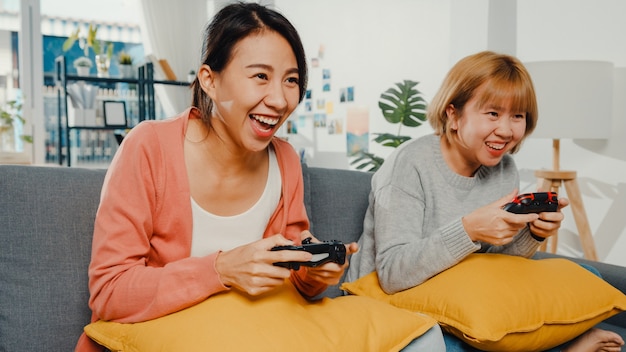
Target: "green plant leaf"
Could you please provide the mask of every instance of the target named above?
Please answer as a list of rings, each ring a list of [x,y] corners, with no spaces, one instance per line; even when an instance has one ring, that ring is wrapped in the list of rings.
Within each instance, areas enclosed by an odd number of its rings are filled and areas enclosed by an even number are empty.
[[[412,137],[400,135],[400,129],[402,126],[413,127],[419,127],[426,119],[426,115],[427,103],[422,94],[416,87],[419,82],[408,80],[404,80],[388,89],[381,94],[379,102],[379,106],[385,120],[393,124],[399,124],[398,134],[384,133],[373,134],[376,136],[373,141],[384,146],[396,148],[407,141]],[[377,171],[384,162],[384,158],[375,155],[371,153],[359,151],[352,155],[357,157],[350,162],[351,165],[356,165],[357,170]]]
[[[15,100],[10,100],[0,107],[0,132],[5,132],[13,128],[15,121],[19,121],[22,125],[26,123],[26,121],[21,114],[22,108],[22,103]],[[32,143],[34,139],[29,135],[21,135],[19,138],[25,142]]]
[[[109,60],[112,58],[113,54],[113,43],[109,41],[108,41],[104,43],[106,54],[106,55]]]
[[[87,45],[92,47],[95,45],[96,41],[98,27],[97,27],[92,24],[90,24],[88,28],[88,33],[86,38],[87,44]]]
[[[376,142],[384,146],[388,146],[391,147],[396,148],[402,144],[403,143],[411,139],[411,137],[409,136],[401,136],[388,133],[385,133],[381,134],[376,134],[377,137],[373,140]]]
[[[88,33],[86,39],[86,45],[87,47],[91,47],[96,55],[101,54],[100,40],[99,42],[97,39],[97,35],[98,27],[97,27],[92,24],[90,24],[88,29]]]
[[[375,155],[375,154],[362,151],[359,151],[351,155],[357,158],[351,161],[351,165],[357,165],[356,168],[358,170],[370,171],[372,172],[377,171],[384,162],[384,158]]]
[[[65,53],[66,52],[71,49],[71,48],[79,37],[79,33],[80,29],[76,29],[76,31],[72,32],[68,38],[67,38],[63,44],[62,49]]]
[[[379,102],[379,106],[385,119],[389,122],[395,124],[401,123],[403,125],[409,127],[419,127],[426,119],[426,102],[419,90],[415,88],[419,82],[409,80],[405,80],[396,84],[381,94]]]
[[[123,51],[121,51],[118,55],[118,62],[119,64],[128,65],[132,65],[132,59],[131,55]]]
[[[63,51],[65,52],[71,49],[71,48],[77,40],[84,40],[84,49],[82,42],[80,44],[85,56],[89,55],[88,49],[92,47],[92,49],[96,55],[101,54],[101,46],[100,41],[97,40],[97,32],[99,28],[90,23],[87,33],[86,37],[82,38],[80,35],[80,28],[78,28],[73,32],[70,35],[63,44]]]
[[[97,55],[101,54],[101,50],[100,43],[99,41],[95,41],[91,46],[95,54]]]
[[[13,115],[6,111],[2,109],[0,112],[0,120],[1,120],[3,125],[10,126],[14,125],[13,124]]]

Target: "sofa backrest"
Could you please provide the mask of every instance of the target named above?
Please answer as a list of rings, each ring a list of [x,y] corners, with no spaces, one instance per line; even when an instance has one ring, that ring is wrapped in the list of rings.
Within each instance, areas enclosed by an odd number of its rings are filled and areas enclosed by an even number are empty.
[[[0,165],[0,351],[72,351],[83,328],[90,320],[87,268],[90,258],[93,223],[105,172],[101,170],[73,169],[68,168]]]
[[[90,259],[93,225],[105,170],[11,165],[0,165],[0,351],[72,351],[84,326],[90,322],[91,313],[88,307],[88,281],[87,270]],[[371,175],[363,172],[309,167],[303,165],[306,209],[311,221],[311,232],[321,240],[357,241],[361,234],[363,219],[367,206]],[[325,296],[341,295],[336,285],[325,292]]]
[[[363,221],[368,205],[369,192],[371,188],[371,173],[350,170],[310,167],[303,165],[303,177],[305,193],[305,204],[311,225],[310,230],[315,237],[321,240],[339,240],[346,243],[359,241],[363,228]],[[326,290],[323,296],[334,297],[341,295],[341,291],[337,288],[340,284]]]

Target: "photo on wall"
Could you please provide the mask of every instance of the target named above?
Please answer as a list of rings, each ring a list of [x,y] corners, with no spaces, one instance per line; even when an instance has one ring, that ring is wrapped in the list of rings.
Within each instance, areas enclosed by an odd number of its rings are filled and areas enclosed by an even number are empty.
[[[331,89],[331,73],[330,69],[323,69],[322,72],[322,91],[327,92],[329,92]]]
[[[317,99],[317,105],[316,103],[317,110],[324,110],[326,107],[326,103],[325,99]]]
[[[288,122],[287,123],[286,126],[287,134],[297,134],[298,132],[297,125],[295,121],[290,119],[286,121]]]
[[[327,130],[329,135],[340,134],[344,133],[343,132],[343,121],[340,119],[333,119],[329,122],[328,126],[328,130]]]
[[[350,156],[360,151],[368,152],[369,148],[369,109],[366,107],[348,107],[346,113],[346,131],[347,155]]]
[[[342,88],[340,90],[340,96],[339,101],[343,103],[344,102],[350,102],[354,101],[354,88],[355,87],[351,86],[350,87]]]
[[[317,128],[326,127],[326,114],[321,113],[317,113],[315,114],[314,115],[314,127],[319,127]]]

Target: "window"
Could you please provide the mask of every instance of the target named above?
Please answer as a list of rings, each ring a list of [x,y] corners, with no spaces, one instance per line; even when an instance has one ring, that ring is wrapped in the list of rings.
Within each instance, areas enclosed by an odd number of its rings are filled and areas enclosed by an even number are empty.
[[[0,4],[0,49],[0,108],[2,114],[0,120],[0,163],[30,163],[32,150],[31,145],[27,142],[32,134],[30,123],[22,123],[30,111],[26,112],[30,105],[25,106],[23,88],[20,84],[18,47],[21,30],[20,2],[15,0],[3,0]]]
[[[20,114],[27,120],[24,126],[18,121],[12,126],[12,133],[3,139],[2,131],[7,129],[0,118],[0,162],[41,163],[56,163],[58,143],[58,106],[57,108],[54,74],[54,61],[57,56],[63,55],[62,44],[70,33],[78,27],[85,27],[92,23],[98,26],[98,39],[113,43],[115,53],[123,50],[138,58],[143,58],[143,48],[138,22],[138,1],[132,0],[90,1],[80,0],[0,0],[0,106],[10,111],[9,102],[17,101],[17,106],[23,105]],[[24,134],[35,136],[33,145],[24,141],[19,137]],[[116,64],[112,64],[110,74],[117,75],[119,69]],[[77,46],[67,53],[68,61],[76,50],[80,51]]]

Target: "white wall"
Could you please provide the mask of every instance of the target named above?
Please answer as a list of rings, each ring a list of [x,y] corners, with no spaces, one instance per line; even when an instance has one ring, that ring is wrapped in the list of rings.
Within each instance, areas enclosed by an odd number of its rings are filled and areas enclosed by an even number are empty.
[[[323,65],[332,69],[334,86],[355,86],[355,105],[370,107],[370,132],[396,132],[396,127],[385,122],[377,107],[379,95],[396,82],[406,79],[421,81],[418,87],[429,99],[433,96],[451,65],[463,56],[493,47],[494,41],[507,50],[505,39],[491,36],[489,25],[503,25],[493,21],[494,16],[507,17],[511,15],[510,5],[516,6],[517,16],[511,21],[517,30],[515,54],[523,61],[581,59],[612,61],[616,67],[613,127],[613,136],[607,141],[583,141],[561,140],[561,168],[577,171],[581,190],[600,260],[626,266],[626,257],[619,254],[626,251],[626,144],[623,134],[626,130],[626,49],[623,44],[626,33],[626,23],[622,18],[626,10],[626,2],[619,0],[590,1],[586,0],[526,0],[496,5],[488,0],[388,0],[383,2],[371,0],[318,0],[314,1],[276,0],[275,4],[296,26],[302,37],[308,57],[315,57],[321,43],[326,49]],[[522,178],[522,190],[535,190],[534,170],[552,168],[551,140],[529,139],[516,157]],[[566,209],[566,218],[559,236],[559,253],[582,256],[572,215]],[[414,130],[403,129],[404,133],[417,137],[432,131],[425,125]],[[385,156],[392,150],[370,143],[370,151]],[[505,36],[515,35],[515,31],[507,31]],[[343,113],[343,109],[336,109],[336,114]],[[506,11],[499,14],[488,11]]]
[[[626,249],[626,200],[622,200],[626,190],[626,142],[624,138],[626,126],[626,47],[623,43],[626,35],[626,23],[620,19],[626,11],[626,2],[619,0],[586,1],[582,0],[524,0],[518,2],[518,46],[517,55],[524,61],[553,60],[600,60],[614,62],[615,72],[612,135],[608,141],[561,140],[561,168],[577,171],[579,184],[600,260],[611,263],[626,265],[626,258],[623,254]],[[517,162],[523,173],[529,176],[526,181],[532,182],[532,169],[551,169],[551,140],[529,139],[516,158]],[[580,255],[580,246],[576,235],[577,231],[571,213],[566,210],[566,220],[560,233],[560,252],[572,255]],[[592,115],[589,123],[593,123]]]
[[[417,87],[425,94],[428,100],[432,97],[449,67],[450,37],[450,1],[440,0],[395,0],[383,2],[376,0],[318,0],[314,1],[276,0],[276,8],[289,18],[299,31],[309,58],[317,57],[320,45],[325,46],[324,56],[319,68],[330,68],[332,73],[332,90],[328,99],[335,98],[334,115],[345,114],[346,104],[338,104],[339,87],[355,86],[355,101],[349,105],[370,108],[370,132],[397,132],[397,125],[390,125],[384,121],[378,107],[379,96],[382,92],[396,83],[408,79],[421,82]],[[312,69],[308,87],[315,88],[320,86],[320,70]],[[387,150],[372,142],[370,150],[382,156]],[[431,130],[425,125],[412,133],[427,133]],[[405,128],[402,133],[409,134],[410,130]]]

